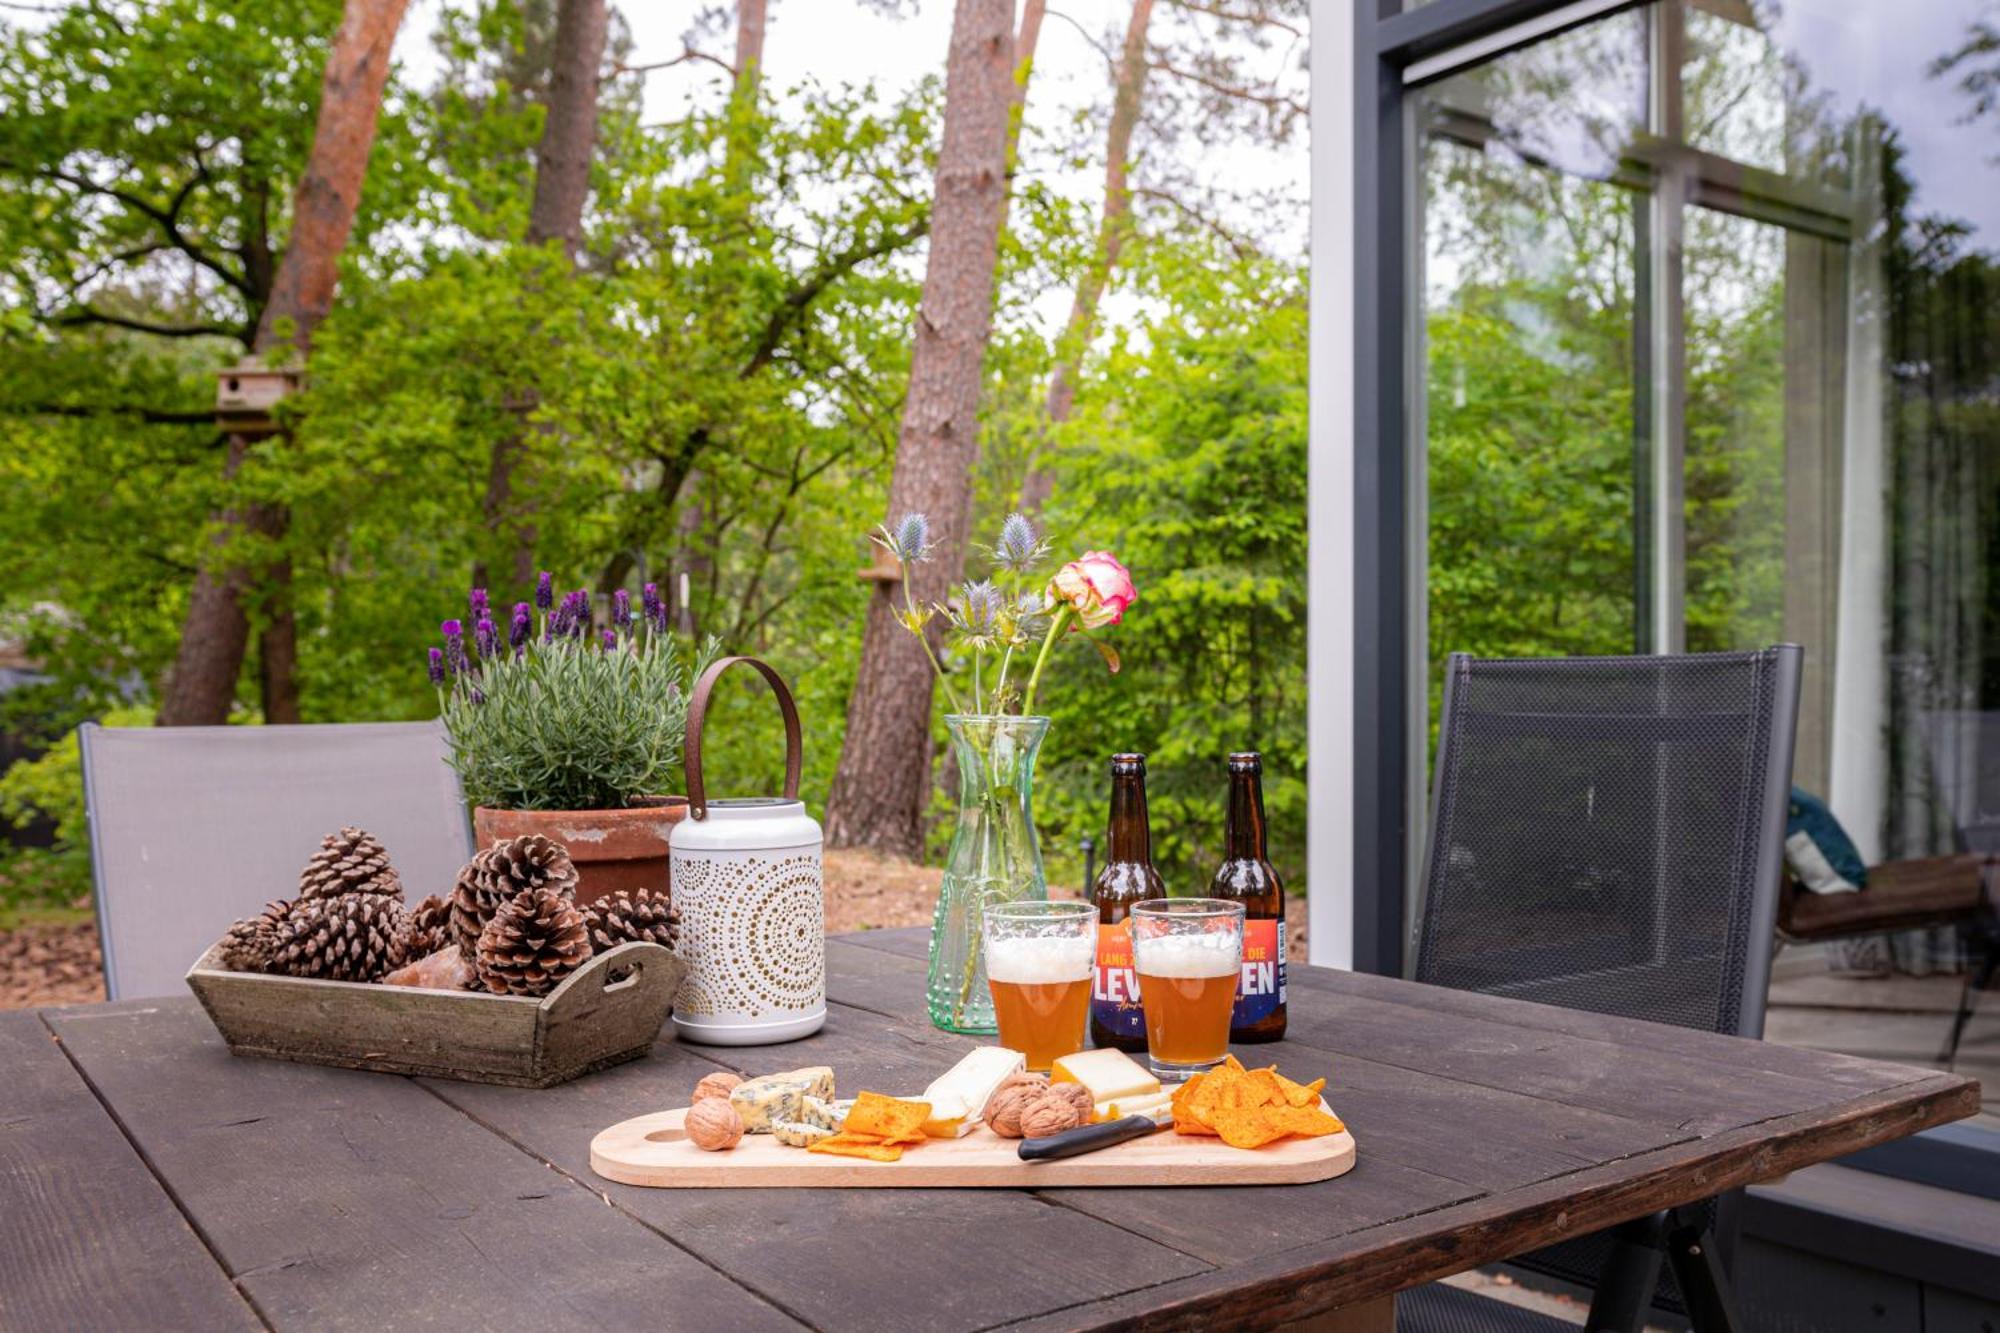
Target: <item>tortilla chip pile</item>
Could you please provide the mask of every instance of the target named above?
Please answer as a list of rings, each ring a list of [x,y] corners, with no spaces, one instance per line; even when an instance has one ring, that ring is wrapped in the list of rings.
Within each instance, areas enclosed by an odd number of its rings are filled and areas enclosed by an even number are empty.
[[[1327,1081],[1323,1078],[1304,1086],[1278,1075],[1274,1066],[1249,1071],[1232,1055],[1218,1068],[1191,1077],[1172,1096],[1175,1132],[1182,1135],[1213,1135],[1235,1148],[1253,1149],[1290,1136],[1308,1138],[1341,1132],[1344,1123],[1320,1106],[1320,1093]]]
[[[838,1133],[811,1144],[806,1151],[854,1157],[881,1162],[894,1162],[900,1159],[905,1146],[925,1142],[923,1123],[930,1118],[930,1103],[889,1097],[881,1094],[863,1091],[845,1118]]]

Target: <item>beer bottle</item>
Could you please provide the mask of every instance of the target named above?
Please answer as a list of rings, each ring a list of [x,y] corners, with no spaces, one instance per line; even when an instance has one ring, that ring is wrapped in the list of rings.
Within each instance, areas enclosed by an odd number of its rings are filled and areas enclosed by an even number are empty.
[[[1286,1029],[1285,895],[1278,876],[1267,858],[1265,816],[1261,790],[1261,756],[1253,751],[1229,755],[1229,798],[1225,838],[1225,859],[1213,877],[1208,896],[1243,901],[1245,914],[1241,976],[1231,1022],[1231,1043],[1257,1043],[1282,1039]]]
[[[1097,963],[1093,983],[1090,1026],[1092,1042],[1096,1047],[1115,1047],[1133,1053],[1147,1050],[1146,1028],[1127,917],[1133,903],[1166,896],[1165,884],[1152,864],[1143,754],[1116,754],[1111,759],[1112,788],[1106,860],[1091,889],[1099,914]]]

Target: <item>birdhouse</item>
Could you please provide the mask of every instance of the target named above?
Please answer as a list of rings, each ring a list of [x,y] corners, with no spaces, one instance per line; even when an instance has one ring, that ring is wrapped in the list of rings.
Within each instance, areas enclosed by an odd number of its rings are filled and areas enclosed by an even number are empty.
[[[216,401],[216,415],[219,427],[230,433],[247,436],[269,436],[282,430],[276,415],[277,404],[300,389],[301,373],[297,367],[275,367],[253,360],[219,371]]]

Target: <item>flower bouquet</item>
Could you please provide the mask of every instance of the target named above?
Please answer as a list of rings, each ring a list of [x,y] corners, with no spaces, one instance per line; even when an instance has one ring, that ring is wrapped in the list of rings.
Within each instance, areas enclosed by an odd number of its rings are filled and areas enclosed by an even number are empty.
[[[985,971],[982,940],[983,906],[988,902],[1047,898],[1047,888],[1032,812],[1032,770],[1050,720],[1033,712],[1045,669],[1065,635],[1081,636],[1095,647],[1111,671],[1118,671],[1119,655],[1096,632],[1117,624],[1136,596],[1129,573],[1109,552],[1091,551],[1065,564],[1044,583],[1036,572],[1049,550],[1024,514],[1008,516],[992,549],[993,576],[963,583],[946,605],[918,605],[909,585],[910,567],[930,559],[935,545],[925,515],[912,513],[872,537],[901,567],[903,604],[897,618],[920,641],[940,680],[950,711],[946,717],[960,782],[959,817],[947,858],[931,942],[926,1003],[935,1026],[970,1034],[997,1032]],[[942,621],[942,632],[933,643],[933,624]]]

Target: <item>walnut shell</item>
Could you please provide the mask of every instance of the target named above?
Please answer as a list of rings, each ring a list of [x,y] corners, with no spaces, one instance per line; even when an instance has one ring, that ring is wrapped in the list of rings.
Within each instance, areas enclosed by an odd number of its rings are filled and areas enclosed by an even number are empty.
[[[1076,1109],[1080,1116],[1086,1121],[1093,1113],[1095,1104],[1089,1090],[1080,1084],[1065,1082],[1052,1084],[1047,1088],[1047,1095],[1061,1099]]]
[[[695,1103],[686,1114],[685,1129],[688,1137],[697,1147],[707,1151],[721,1151],[733,1148],[743,1138],[744,1128],[742,1118],[726,1098],[711,1097]]]
[[[704,1076],[697,1084],[692,1094],[691,1103],[699,1103],[707,1099],[718,1098],[727,1099],[732,1090],[743,1081],[739,1075],[728,1072],[716,1072]]]
[[[1046,1090],[1046,1084],[1020,1083],[1009,1086],[1004,1084],[990,1099],[983,1113],[983,1119],[996,1134],[1006,1138],[1019,1138],[1023,1136],[1021,1121],[1026,1110],[1039,1099]]]
[[[1021,1116],[1020,1123],[1024,1137],[1044,1137],[1077,1127],[1085,1122],[1086,1114],[1078,1111],[1068,1099],[1045,1092],[1030,1103]]]

